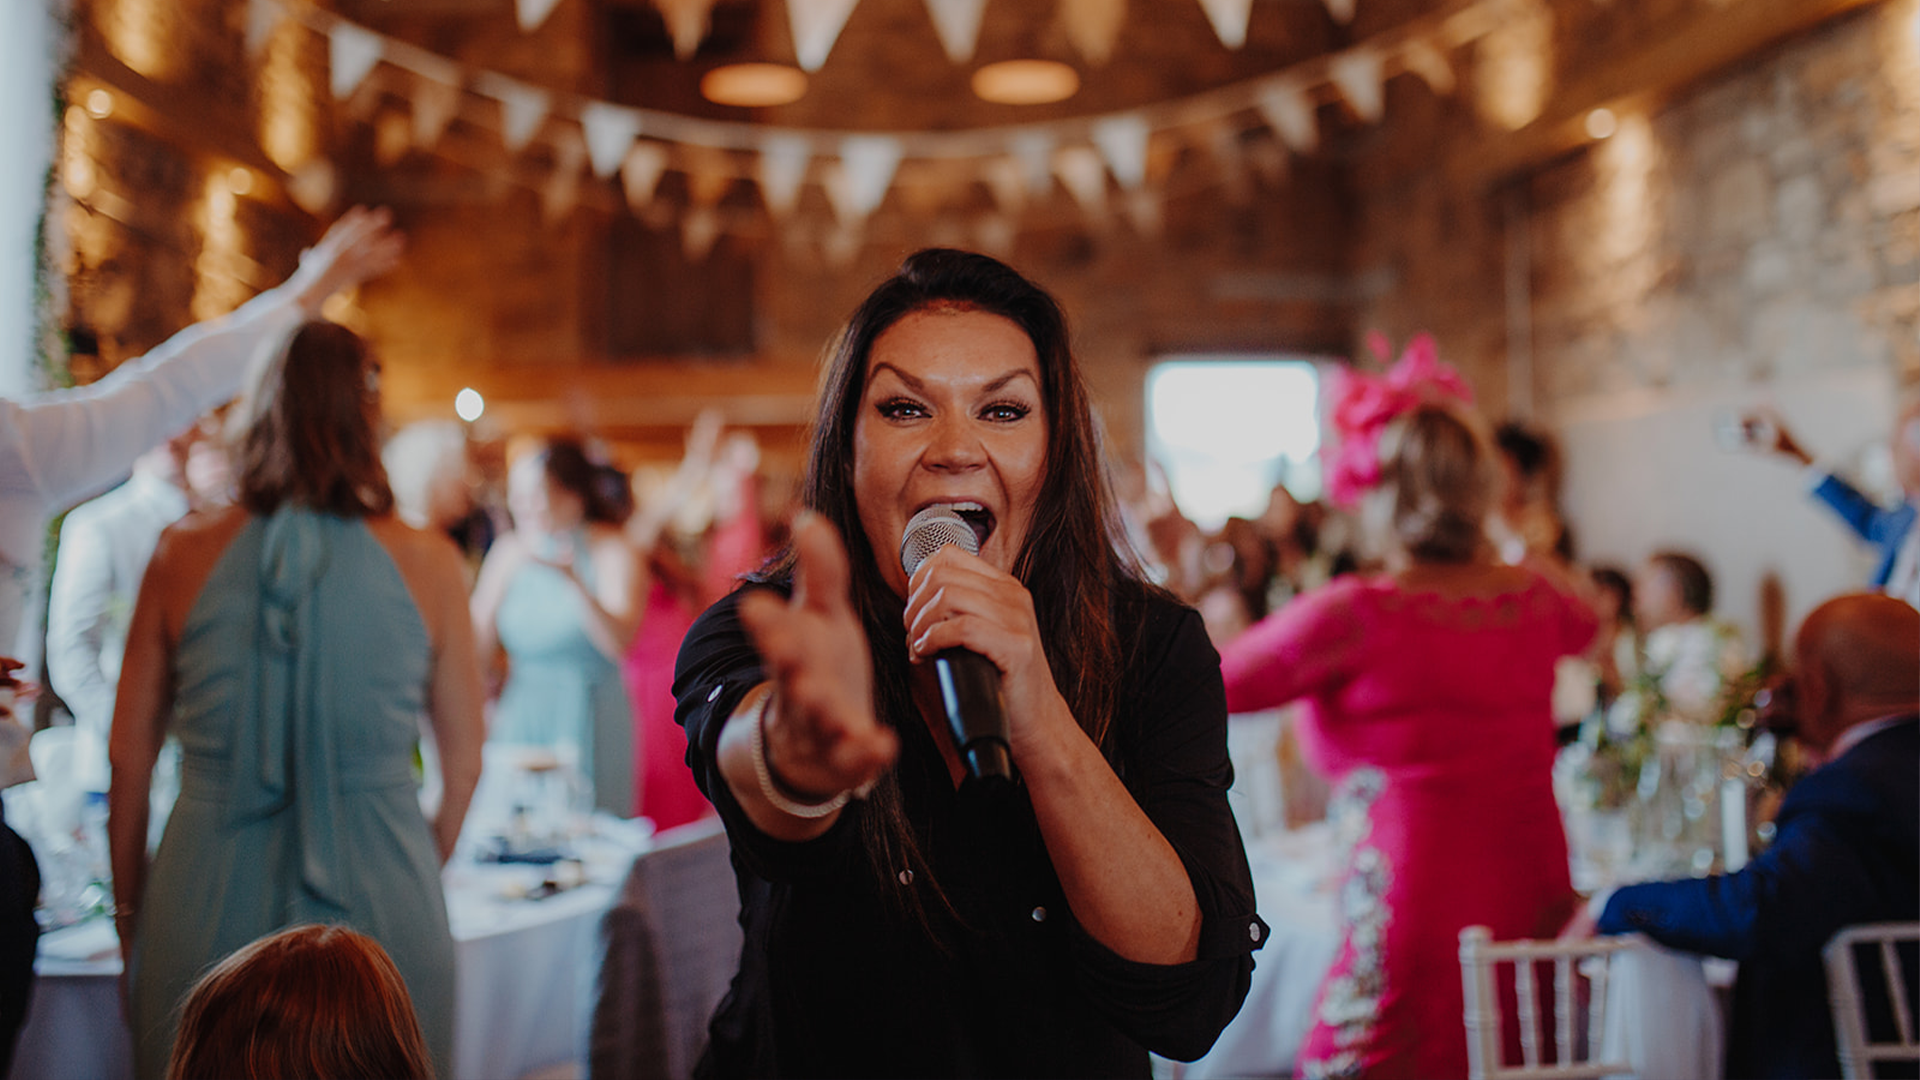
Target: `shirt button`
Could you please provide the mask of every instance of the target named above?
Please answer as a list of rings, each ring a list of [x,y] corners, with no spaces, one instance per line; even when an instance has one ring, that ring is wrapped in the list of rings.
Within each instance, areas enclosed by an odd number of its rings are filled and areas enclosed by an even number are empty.
[[[1031,913],[1031,917],[1034,922],[1039,923],[1044,922],[1047,917],[1047,912],[1044,906],[1036,906]]]
[[[1260,941],[1260,927],[1257,922],[1250,924],[1249,931],[1251,940],[1256,943]]]
[[[717,699],[724,689],[724,684],[717,684],[708,695],[706,701],[710,703]]]

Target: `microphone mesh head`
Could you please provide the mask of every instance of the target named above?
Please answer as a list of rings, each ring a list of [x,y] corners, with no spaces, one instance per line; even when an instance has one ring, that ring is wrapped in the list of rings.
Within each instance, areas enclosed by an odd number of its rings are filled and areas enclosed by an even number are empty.
[[[921,510],[910,520],[903,534],[900,553],[902,567],[910,578],[915,573],[923,561],[948,544],[956,545],[969,554],[977,555],[979,548],[978,538],[964,517],[949,505],[937,504]]]

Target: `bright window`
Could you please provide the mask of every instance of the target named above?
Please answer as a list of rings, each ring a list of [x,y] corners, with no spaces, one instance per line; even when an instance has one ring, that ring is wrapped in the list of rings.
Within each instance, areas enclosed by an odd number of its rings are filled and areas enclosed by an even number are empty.
[[[1229,516],[1257,517],[1264,511],[1274,484],[1282,482],[1302,502],[1319,498],[1321,483],[1319,465],[1318,370],[1313,362],[1300,358],[1247,358],[1216,356],[1174,356],[1155,365],[1146,377],[1148,456],[1163,468],[1172,498],[1186,516],[1205,530],[1217,529]]]

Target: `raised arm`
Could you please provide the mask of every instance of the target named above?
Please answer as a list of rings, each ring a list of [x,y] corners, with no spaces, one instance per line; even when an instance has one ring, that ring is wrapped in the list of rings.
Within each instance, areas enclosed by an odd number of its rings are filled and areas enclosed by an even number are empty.
[[[327,297],[395,266],[404,245],[385,212],[356,209],[343,216],[319,243],[302,256],[300,266],[288,280],[225,317],[195,324],[89,387],[52,392],[16,405],[7,438],[18,443],[19,454],[0,454],[0,489],[35,491],[48,508],[65,507],[122,477],[136,457],[187,426],[206,410],[236,395],[262,345],[316,314]]]

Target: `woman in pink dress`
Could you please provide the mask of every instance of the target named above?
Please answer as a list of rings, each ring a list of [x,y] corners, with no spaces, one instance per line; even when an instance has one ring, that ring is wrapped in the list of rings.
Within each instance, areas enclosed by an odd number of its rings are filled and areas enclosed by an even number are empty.
[[[1347,855],[1338,897],[1344,941],[1316,999],[1314,1022],[1295,1069],[1303,1076],[1454,1077],[1468,1072],[1457,934],[1465,925],[1488,924],[1496,939],[1552,936],[1573,908],[1566,843],[1549,780],[1555,740],[1549,704],[1555,658],[1581,650],[1595,630],[1595,617],[1556,575],[1495,563],[1482,529],[1496,476],[1487,440],[1469,415],[1410,390],[1406,408],[1379,435],[1365,517],[1389,549],[1384,574],[1344,577],[1296,600],[1234,641],[1222,658],[1228,705],[1233,713],[1262,709],[1300,698],[1310,703],[1301,735],[1309,759],[1336,784],[1329,816]]]

